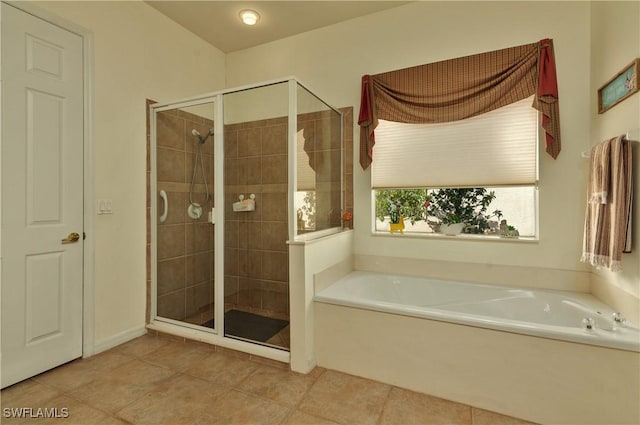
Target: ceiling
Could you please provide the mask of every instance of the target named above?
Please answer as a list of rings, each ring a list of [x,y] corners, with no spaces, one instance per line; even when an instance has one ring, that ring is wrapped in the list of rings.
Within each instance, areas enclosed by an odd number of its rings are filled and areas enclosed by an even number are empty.
[[[153,0],[145,2],[174,21],[226,53],[244,49],[358,17],[406,4],[408,1],[208,1]],[[238,13],[243,9],[252,9],[260,14],[260,21],[255,26],[247,26],[241,23]]]

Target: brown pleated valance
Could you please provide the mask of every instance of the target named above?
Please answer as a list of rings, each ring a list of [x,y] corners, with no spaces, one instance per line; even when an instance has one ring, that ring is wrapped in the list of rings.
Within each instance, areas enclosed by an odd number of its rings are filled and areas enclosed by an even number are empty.
[[[546,150],[553,158],[557,157],[561,149],[560,138],[558,93],[552,40],[546,39],[535,43],[378,74],[363,76],[360,113],[358,122],[361,128],[360,137],[360,163],[364,170],[372,163],[372,150],[375,143],[375,130],[379,119],[405,123],[439,123],[459,120],[485,113],[536,94],[532,106],[544,114],[542,123],[546,138]]]

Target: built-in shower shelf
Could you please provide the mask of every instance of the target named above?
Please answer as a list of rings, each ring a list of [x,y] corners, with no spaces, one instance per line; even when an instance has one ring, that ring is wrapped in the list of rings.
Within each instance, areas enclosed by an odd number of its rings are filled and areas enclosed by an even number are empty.
[[[234,203],[233,204],[233,212],[244,212],[255,211],[255,194],[251,194],[248,199],[244,199],[244,195],[239,195],[239,201]]]

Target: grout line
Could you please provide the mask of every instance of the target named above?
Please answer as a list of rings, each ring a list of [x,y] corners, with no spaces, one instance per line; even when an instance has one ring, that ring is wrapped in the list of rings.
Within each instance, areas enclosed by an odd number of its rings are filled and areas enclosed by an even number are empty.
[[[386,397],[379,415],[377,422],[378,425],[382,424],[383,417],[389,401],[390,397],[392,391],[395,386],[392,385],[386,384],[389,385],[389,390]],[[378,382],[380,381],[375,381]]]
[[[317,367],[319,371],[319,374],[313,378],[313,382],[308,386],[300,398],[298,402],[294,405],[293,411],[299,411],[305,414],[312,416],[317,417],[317,415],[311,414],[302,410],[300,410],[300,406],[308,395],[311,390],[317,383],[321,376],[324,374],[325,370],[324,368],[320,368],[317,366],[307,374],[302,376],[307,376],[311,374]],[[331,419],[322,417],[326,419],[336,422]],[[291,373],[297,373],[292,371],[291,371]]]

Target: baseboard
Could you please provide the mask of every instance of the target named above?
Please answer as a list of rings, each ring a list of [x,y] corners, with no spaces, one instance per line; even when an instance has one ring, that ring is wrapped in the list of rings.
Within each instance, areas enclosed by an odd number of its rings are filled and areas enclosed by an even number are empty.
[[[147,333],[147,328],[143,325],[143,326],[135,328],[122,332],[111,337],[98,343],[94,347],[93,354],[97,354],[115,347],[138,337],[143,335]]]

